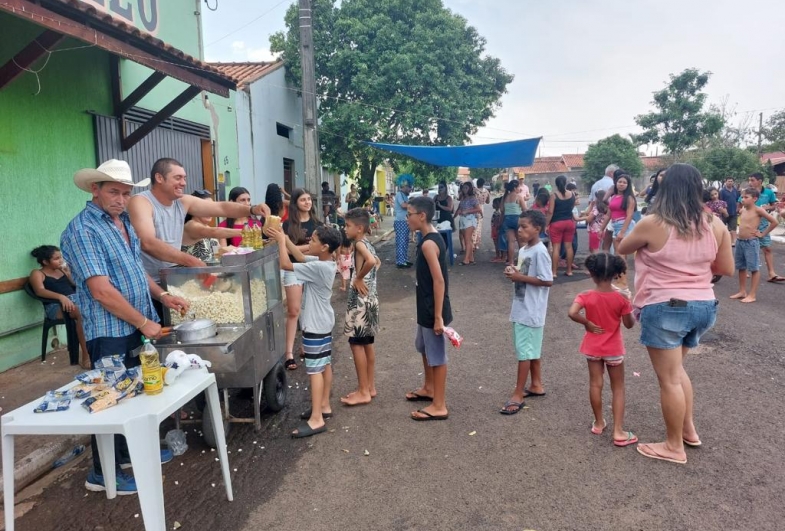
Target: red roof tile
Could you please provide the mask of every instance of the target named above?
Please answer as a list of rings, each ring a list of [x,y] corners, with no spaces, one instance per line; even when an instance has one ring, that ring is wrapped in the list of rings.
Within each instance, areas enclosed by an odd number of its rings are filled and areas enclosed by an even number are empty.
[[[656,156],[641,156],[640,159],[646,169],[653,171],[663,168],[667,167],[671,164],[665,158]]]
[[[584,167],[584,154],[566,154],[562,156],[565,165],[571,170],[575,170],[580,169]]]
[[[237,80],[238,87],[242,88],[276,70],[284,65],[283,59],[272,62],[213,62],[209,64],[228,76]]]
[[[569,169],[564,163],[561,156],[557,157],[544,157],[536,158],[533,165],[525,167],[515,167],[515,173],[533,174],[548,173],[565,173],[569,171]]]
[[[774,152],[761,154],[760,161],[764,164],[769,161],[773,165],[785,163],[785,152],[780,151],[778,152]]]

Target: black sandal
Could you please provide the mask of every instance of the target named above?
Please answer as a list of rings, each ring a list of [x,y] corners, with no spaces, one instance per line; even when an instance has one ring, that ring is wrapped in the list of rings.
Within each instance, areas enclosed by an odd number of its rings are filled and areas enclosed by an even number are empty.
[[[288,370],[295,370],[298,368],[297,364],[294,359],[287,359],[284,364],[285,368]]]

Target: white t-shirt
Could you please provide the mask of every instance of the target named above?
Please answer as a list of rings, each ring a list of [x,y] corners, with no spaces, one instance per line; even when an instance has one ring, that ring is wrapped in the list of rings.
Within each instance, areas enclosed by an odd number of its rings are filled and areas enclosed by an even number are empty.
[[[606,175],[601,178],[601,179],[594,183],[591,189],[589,200],[593,202],[596,198],[596,192],[602,189],[605,193],[605,200],[609,199],[609,190],[612,190],[614,186],[613,178]]]
[[[519,193],[520,197],[524,199],[524,201],[528,201],[530,198],[530,191],[527,185],[520,183],[519,187],[520,187]]]
[[[532,327],[543,327],[545,323],[550,288],[545,286],[537,286],[521,282],[515,282],[510,321]],[[540,242],[534,246],[520,248],[518,255],[517,268],[523,275],[532,276],[544,281],[553,281],[551,258],[544,244]]]
[[[300,327],[305,332],[320,334],[326,334],[331,332],[335,323],[334,311],[331,304],[332,288],[335,278],[337,265],[334,260],[320,261],[316,256],[306,256],[306,263],[293,263],[294,272],[298,279],[304,282],[303,291],[303,305],[300,316]]]

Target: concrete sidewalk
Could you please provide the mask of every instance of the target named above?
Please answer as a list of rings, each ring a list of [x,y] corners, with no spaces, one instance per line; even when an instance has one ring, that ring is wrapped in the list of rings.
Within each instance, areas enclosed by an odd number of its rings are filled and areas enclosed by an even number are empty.
[[[0,415],[4,415],[19,407],[44,395],[47,391],[55,389],[69,383],[77,373],[84,371],[77,365],[71,366],[66,347],[49,352],[44,363],[37,359],[0,373]],[[15,467],[13,472],[15,476],[15,490],[18,492],[51,469],[54,461],[72,450],[76,445],[89,443],[89,437],[61,436],[19,436],[14,438]],[[0,491],[2,491],[2,482],[0,482]],[[2,474],[9,473],[3,469]]]

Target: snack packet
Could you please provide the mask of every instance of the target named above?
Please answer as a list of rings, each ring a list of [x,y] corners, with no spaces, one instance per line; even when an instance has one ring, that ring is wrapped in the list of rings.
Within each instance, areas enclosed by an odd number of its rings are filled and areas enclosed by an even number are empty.
[[[104,383],[104,371],[97,369],[93,369],[76,375],[75,379],[82,383],[87,384],[100,384]]]
[[[117,404],[122,399],[124,395],[118,391],[112,388],[98,393],[84,401],[81,405],[84,407],[91,413],[102,411]]]
[[[444,334],[450,341],[455,348],[460,348],[463,341],[463,337],[459,334],[451,327],[444,327]]]
[[[122,360],[122,356],[118,355],[110,355],[112,356],[107,356],[100,359],[95,363],[95,369],[106,369],[111,371],[126,370]]]
[[[46,399],[33,409],[35,413],[55,412],[64,411],[69,409],[71,400],[70,399],[56,400],[46,400]]]
[[[106,390],[106,386],[103,384],[80,384],[72,388],[68,391],[73,394],[72,399],[83,399],[88,398],[93,395]]]

